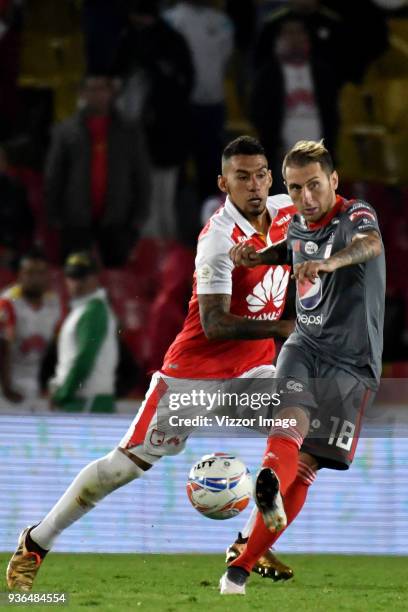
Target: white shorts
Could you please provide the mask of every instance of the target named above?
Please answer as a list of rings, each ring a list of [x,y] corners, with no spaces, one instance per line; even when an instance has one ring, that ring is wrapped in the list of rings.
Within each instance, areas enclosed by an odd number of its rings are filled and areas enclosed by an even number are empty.
[[[191,425],[172,427],[170,417],[177,415],[177,420],[192,418],[198,414],[204,415],[209,414],[203,406],[198,410],[196,405],[192,405],[188,400],[194,393],[198,394],[201,390],[207,394],[212,394],[214,398],[220,393],[229,392],[232,381],[228,379],[216,380],[201,380],[183,379],[167,376],[158,371],[153,374],[150,385],[143,402],[139,410],[118,446],[136,455],[148,463],[153,463],[163,456],[177,454],[184,449],[188,438],[196,427]],[[240,383],[240,393],[246,388],[251,389],[252,379],[269,379],[274,377],[276,367],[272,365],[261,365],[243,373],[238,379],[248,379],[248,385]],[[214,405],[211,408],[211,414],[217,411],[225,411],[225,406]],[[181,395],[185,394],[185,401],[183,405]],[[174,396],[179,396],[179,401],[175,402]]]

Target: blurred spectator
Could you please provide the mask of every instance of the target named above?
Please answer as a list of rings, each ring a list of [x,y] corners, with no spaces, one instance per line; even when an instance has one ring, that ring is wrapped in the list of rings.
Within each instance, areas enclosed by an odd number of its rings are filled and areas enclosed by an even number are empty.
[[[33,239],[34,229],[34,217],[28,204],[27,193],[25,187],[19,180],[11,175],[5,148],[0,146],[0,265],[12,267],[16,262],[23,251],[31,247]]]
[[[50,224],[60,227],[63,254],[82,249],[89,249],[96,243],[105,266],[111,267],[124,265],[147,213],[150,193],[150,172],[141,129],[137,123],[127,121],[112,108],[114,93],[112,80],[105,76],[87,76],[84,81],[82,92],[83,107],[74,115],[56,126],[49,152],[46,167],[46,202]]]
[[[12,135],[17,117],[18,106],[17,83],[20,63],[21,41],[21,0],[0,0],[0,139],[8,138]]]
[[[92,74],[105,74],[109,71],[110,65],[118,44],[121,32],[125,23],[123,6],[124,2],[120,0],[113,1],[111,0],[83,0],[82,5],[82,21],[84,37],[87,73]]]
[[[56,295],[48,291],[48,263],[40,252],[32,251],[24,256],[20,262],[18,280],[17,284],[3,292],[0,301],[0,381],[2,393],[1,404],[5,405],[7,401],[13,403],[28,402],[38,397],[40,389],[39,380],[40,365],[48,345],[55,334],[57,326],[62,317],[62,309],[60,301]]]
[[[176,218],[174,206],[179,170],[186,159],[188,148],[188,124],[186,120],[189,110],[189,100],[193,84],[193,69],[190,52],[183,37],[166,23],[159,15],[159,3],[154,0],[131,0],[129,8],[129,23],[123,34],[112,69],[114,74],[124,78],[123,92],[119,100],[121,110],[128,118],[140,120],[145,130],[146,139],[152,164],[152,195],[150,205],[150,213],[143,233],[151,237],[173,238],[176,234]]]
[[[273,176],[273,193],[281,193],[285,190],[281,170],[281,166],[285,151],[289,150],[299,139],[319,140],[324,136],[326,146],[334,150],[338,124],[337,89],[333,74],[333,69],[323,62],[310,54],[310,37],[302,21],[292,19],[288,19],[280,23],[280,28],[274,40],[274,55],[259,71],[255,78],[251,99],[251,109],[252,119],[268,157]]]
[[[399,11],[403,12],[405,8],[405,13],[408,8],[407,4],[407,0],[371,0],[374,4],[384,10],[392,12],[395,11]]]
[[[256,26],[256,4],[255,0],[241,0],[238,2],[235,0],[226,0],[226,11],[233,23],[235,35],[235,44],[236,48],[245,53],[251,46],[254,38]]]
[[[347,19],[335,10],[329,8],[320,0],[288,0],[287,5],[271,11],[262,27],[256,47],[255,58],[255,66],[263,64],[270,56],[271,49],[281,23],[289,18],[295,17],[303,21],[310,34],[312,43],[312,54],[319,59],[323,59],[331,65],[340,85],[347,80],[358,81],[362,78],[368,65],[380,52],[386,48],[386,35],[377,28],[368,36],[364,38],[364,45],[361,44],[362,33],[367,26],[367,20],[359,21],[358,27],[353,26],[356,16],[360,14],[359,6],[362,2],[348,3],[342,2],[342,5],[349,5]],[[367,4],[366,0],[362,1]]]
[[[358,0],[358,2],[344,2],[344,0],[324,0],[324,4],[331,10],[335,11],[342,19],[344,24],[347,24],[346,37],[347,43],[346,53],[344,57],[342,67],[345,78],[359,83],[364,77],[369,65],[388,49],[389,43],[388,38],[387,13],[385,9],[385,4],[390,3],[389,9],[397,7],[390,6],[398,4],[393,0],[384,0],[382,9],[376,0]],[[364,37],[364,44],[360,43]],[[396,10],[394,14],[400,14]]]
[[[256,4],[255,0],[241,0],[239,3],[234,0],[227,0],[226,5],[226,11],[233,23],[235,36],[235,55],[233,64],[234,68],[233,70],[236,84],[236,89],[243,115],[247,114],[248,83],[251,77],[252,69],[252,58],[253,46],[255,38],[257,18]]]
[[[71,311],[62,325],[58,341],[58,356],[55,376],[50,383],[52,405],[68,410],[82,410],[96,412],[109,412],[114,410],[115,372],[118,360],[117,322],[108,303],[105,290],[99,284],[97,264],[87,252],[80,252],[69,255],[64,268],[68,292],[71,298]]]
[[[224,80],[228,61],[232,55],[234,35],[232,23],[224,12],[212,8],[209,0],[178,1],[174,7],[165,12],[165,16],[169,23],[184,36],[191,50],[195,72],[195,84],[192,95],[191,117],[189,126],[191,151],[194,158],[197,174],[199,194],[201,200],[214,193],[216,178],[219,172],[219,161],[223,146],[225,115],[225,103]]]

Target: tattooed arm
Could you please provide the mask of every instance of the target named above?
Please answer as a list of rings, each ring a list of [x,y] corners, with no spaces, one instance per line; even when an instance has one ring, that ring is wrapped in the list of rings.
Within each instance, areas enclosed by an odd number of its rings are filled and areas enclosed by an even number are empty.
[[[206,337],[210,340],[245,340],[262,339],[274,337],[280,337],[287,338],[294,329],[294,322],[286,320],[277,321],[259,320],[253,320],[230,313],[230,308],[231,296],[226,294],[200,294],[198,297],[201,323]]]
[[[364,263],[380,255],[382,251],[382,241],[377,231],[371,231],[366,233],[356,234],[353,238],[351,244],[346,247],[332,256],[330,259],[334,267],[332,271],[338,268],[360,263]]]
[[[288,263],[288,257],[286,241],[258,252],[253,245],[246,243],[239,243],[231,249],[229,255],[235,266],[254,267],[258,265],[275,265]]]
[[[377,231],[373,230],[366,233],[356,234],[349,245],[332,256],[325,260],[308,261],[294,266],[294,277],[302,283],[306,278],[314,282],[320,272],[332,272],[342,267],[363,263],[380,255],[383,249],[381,239]]]

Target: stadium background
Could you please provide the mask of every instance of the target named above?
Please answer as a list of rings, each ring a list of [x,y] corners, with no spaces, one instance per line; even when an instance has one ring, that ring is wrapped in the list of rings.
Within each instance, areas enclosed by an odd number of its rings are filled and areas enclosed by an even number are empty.
[[[343,194],[363,196],[377,209],[386,247],[388,265],[385,376],[402,379],[407,376],[407,318],[408,288],[406,269],[408,246],[408,115],[406,105],[408,90],[408,21],[405,14],[385,14],[389,29],[389,49],[369,67],[362,83],[344,85],[340,97],[341,123],[337,154]],[[14,132],[6,136],[14,173],[25,183],[36,222],[36,241],[43,246],[52,264],[52,285],[65,298],[62,273],[58,261],[58,236],[47,227],[43,198],[43,156],[52,120],[60,121],[75,111],[78,84],[86,68],[80,2],[26,0],[19,29],[22,50],[17,82],[22,111]],[[326,552],[408,554],[408,529],[406,525],[408,506],[407,480],[408,452],[398,418],[384,437],[378,433],[361,441],[354,466],[347,476],[330,471],[319,475],[302,516],[280,542],[281,549],[292,552]],[[68,551],[155,552],[197,551],[220,552],[243,522],[238,519],[221,524],[201,518],[189,505],[183,489],[190,465],[202,454],[215,450],[235,452],[255,471],[263,446],[263,439],[219,440],[220,448],[214,448],[214,439],[196,438],[182,456],[162,461],[145,479],[119,491],[60,538],[56,550]],[[13,550],[19,528],[41,517],[84,464],[108,451],[121,436],[130,416],[23,414],[16,413],[0,414],[0,453],[2,468],[0,475],[0,550]],[[146,385],[150,349],[146,331],[155,326],[150,314],[171,260],[187,277],[191,270],[193,234],[177,242],[139,240],[125,269],[105,270],[102,277],[123,326],[123,337],[138,364],[139,378],[129,395],[135,407]],[[237,97],[234,71],[226,77],[227,137],[254,131]],[[403,416],[408,398],[401,381],[396,379],[393,392],[383,400],[385,406],[399,404]],[[184,286],[176,306],[175,327],[181,322],[189,289]],[[0,287],[8,286],[16,276],[13,268],[0,267]],[[183,541],[175,533],[175,525],[184,527]],[[194,188],[194,168],[188,178]]]

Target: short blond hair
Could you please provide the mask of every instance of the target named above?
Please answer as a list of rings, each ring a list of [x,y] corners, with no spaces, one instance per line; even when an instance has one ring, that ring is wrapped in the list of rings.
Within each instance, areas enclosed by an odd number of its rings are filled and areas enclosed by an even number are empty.
[[[293,166],[302,167],[312,163],[320,163],[321,167],[327,174],[331,174],[334,170],[334,166],[332,158],[329,152],[324,145],[323,139],[319,141],[312,141],[300,140],[289,150],[284,159],[282,167],[282,174],[284,179],[287,166]]]

